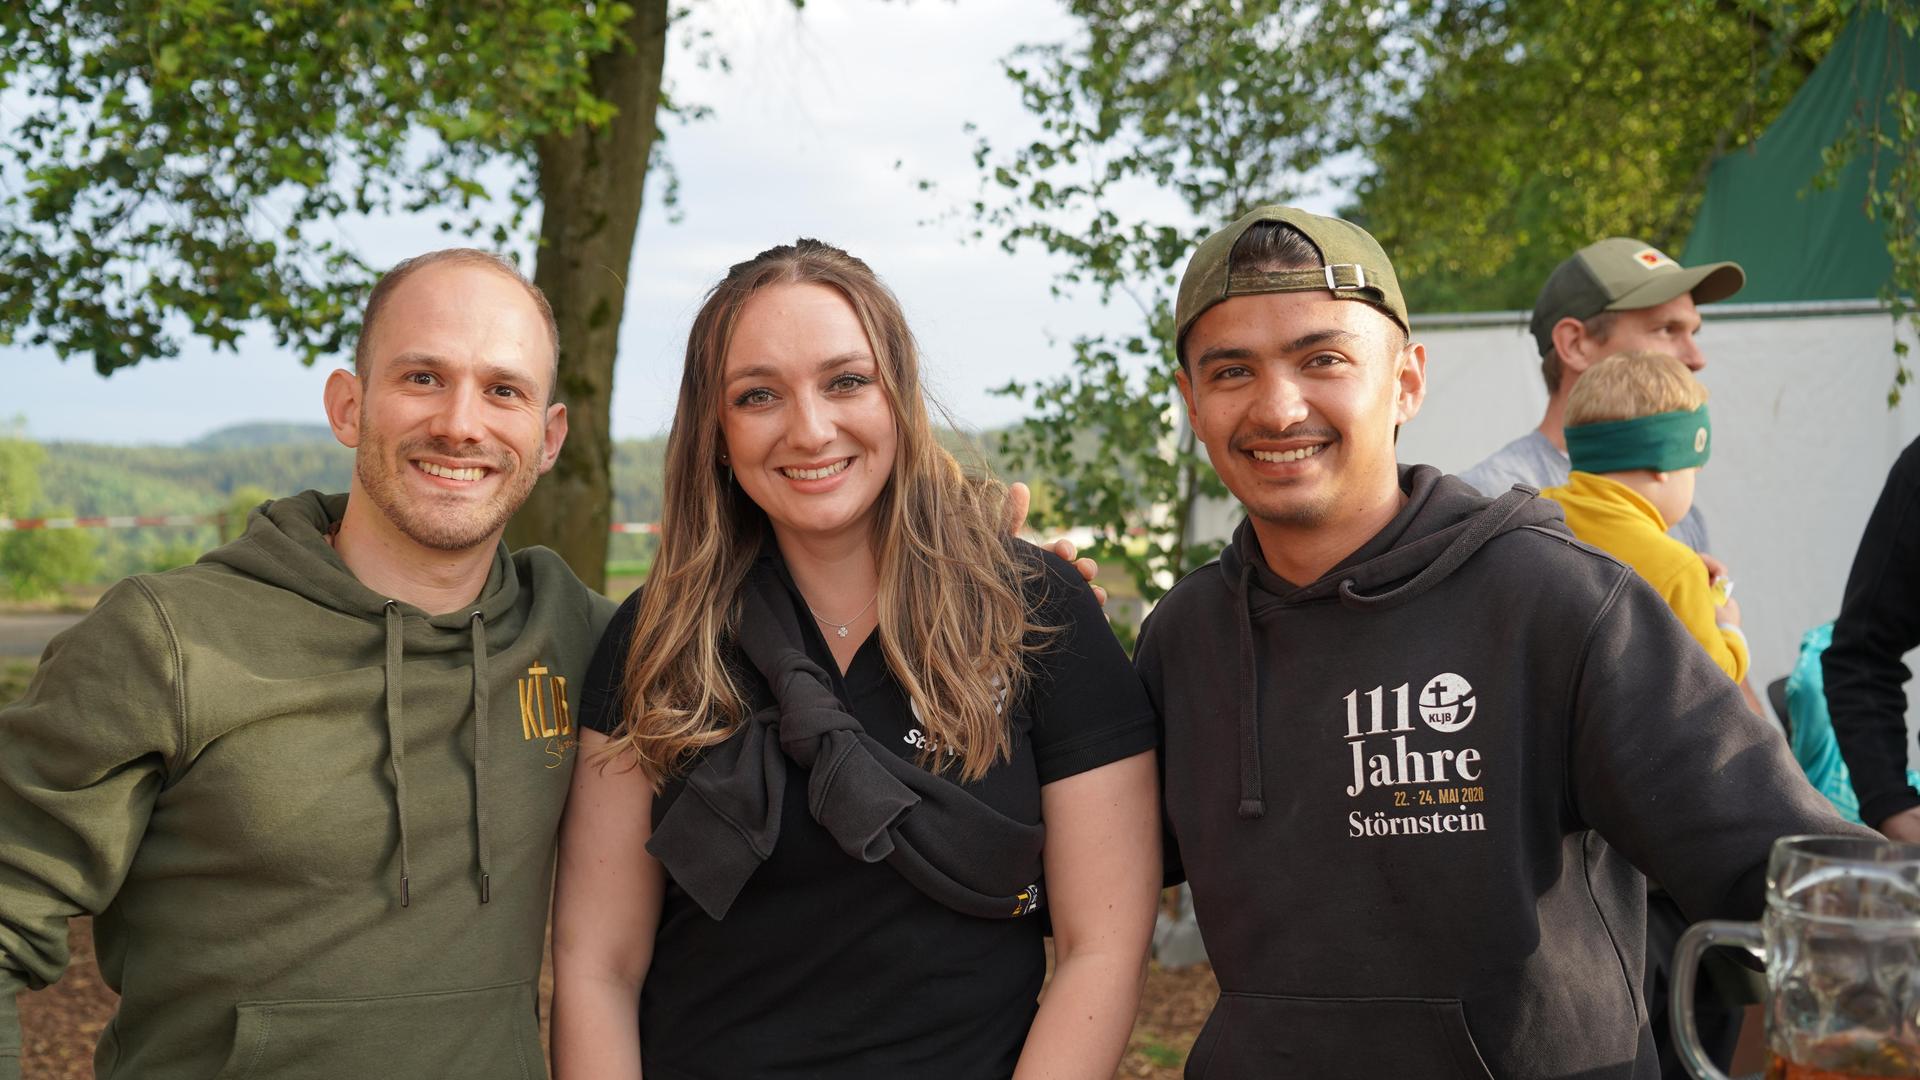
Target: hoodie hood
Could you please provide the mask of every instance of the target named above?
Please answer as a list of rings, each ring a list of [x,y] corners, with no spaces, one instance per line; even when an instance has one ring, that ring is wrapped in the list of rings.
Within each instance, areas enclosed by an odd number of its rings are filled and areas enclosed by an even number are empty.
[[[1233,588],[1247,575],[1257,608],[1272,602],[1295,604],[1337,597],[1352,606],[1398,605],[1416,597],[1459,568],[1493,537],[1529,526],[1545,526],[1568,536],[1560,506],[1522,484],[1497,499],[1489,499],[1461,480],[1428,465],[1402,465],[1399,474],[1400,487],[1409,499],[1392,520],[1378,533],[1316,581],[1297,587],[1269,569],[1250,519],[1243,519],[1220,558],[1219,568]]]
[[[1398,479],[1408,501],[1386,527],[1319,579],[1302,587],[1287,582],[1268,567],[1250,518],[1242,520],[1217,565],[1235,599],[1238,635],[1237,666],[1240,787],[1239,815],[1244,819],[1259,818],[1266,813],[1259,736],[1259,708],[1253,616],[1270,608],[1335,600],[1357,610],[1387,611],[1416,599],[1460,568],[1495,536],[1530,526],[1545,526],[1566,535],[1561,508],[1521,484],[1496,499],[1488,499],[1462,481],[1427,465],[1402,465]]]
[[[472,671],[475,880],[481,904],[491,901],[491,849],[486,808],[488,725],[487,622],[505,616],[518,601],[520,582],[503,542],[497,545],[488,578],[477,600],[453,612],[434,614],[369,590],[344,564],[328,539],[342,521],[349,496],[311,491],[264,503],[250,513],[247,530],[239,540],[205,554],[199,561],[228,568],[288,590],[327,609],[382,625],[385,637],[386,723],[397,833],[401,906],[411,906],[411,853],[405,773],[404,666],[406,652],[427,653],[471,650]]]
[[[390,604],[398,607],[405,616],[432,628],[465,634],[470,620],[476,615],[494,622],[515,606],[521,587],[504,543],[497,545],[486,583],[477,600],[452,612],[436,614],[382,596],[363,585],[344,564],[327,539],[344,517],[348,497],[345,493],[325,494],[310,490],[297,495],[265,502],[250,512],[246,530],[238,540],[202,555],[200,562],[224,566],[288,590],[323,607],[378,622]]]

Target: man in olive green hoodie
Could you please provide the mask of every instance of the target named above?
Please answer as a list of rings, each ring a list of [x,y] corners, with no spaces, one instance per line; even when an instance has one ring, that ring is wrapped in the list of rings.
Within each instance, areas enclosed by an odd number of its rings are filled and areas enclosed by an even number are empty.
[[[20,1046],[14,992],[53,981],[67,964],[67,919],[92,912],[102,973],[122,998],[95,1056],[98,1076],[143,1078],[544,1077],[535,1001],[557,823],[575,755],[572,719],[580,678],[611,609],[545,548],[508,554],[500,539],[507,520],[556,457],[566,433],[565,406],[552,402],[558,345],[546,301],[509,263],[457,249],[396,266],[371,294],[354,370],[333,373],[324,396],[330,425],[357,458],[349,495],[306,493],[259,507],[243,537],[186,568],[120,582],[83,622],[53,641],[26,696],[0,713],[0,1080],[18,1077]]]

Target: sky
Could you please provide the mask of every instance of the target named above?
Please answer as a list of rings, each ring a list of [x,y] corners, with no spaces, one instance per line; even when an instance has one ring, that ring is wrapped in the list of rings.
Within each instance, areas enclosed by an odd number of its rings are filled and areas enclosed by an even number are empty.
[[[670,50],[668,77],[680,99],[710,106],[712,119],[668,129],[668,149],[679,174],[683,221],[671,223],[651,182],[628,284],[611,419],[616,439],[664,434],[670,417],[687,329],[704,293],[730,264],[802,235],[828,240],[865,259],[899,293],[923,349],[931,389],[964,427],[996,427],[1019,419],[1019,402],[987,392],[1008,381],[1065,372],[1076,335],[1132,328],[1137,317],[1129,304],[1104,309],[1091,294],[1056,300],[1049,287],[1060,265],[1034,249],[1010,256],[993,243],[963,243],[961,224],[944,213],[978,190],[968,123],[1004,144],[1036,131],[998,62],[1020,43],[1072,40],[1077,25],[1056,4],[1025,0],[922,0],[909,4],[856,0],[815,0],[797,13],[786,0],[706,0],[693,15],[732,70],[701,70],[686,49]],[[12,401],[0,407],[0,418],[24,415],[28,435],[41,440],[177,444],[236,422],[321,420],[321,388],[331,364],[306,368],[262,332],[245,338],[239,353],[214,353],[189,337],[176,360],[147,362],[102,379],[83,357],[61,362],[50,351],[0,347],[0,367],[11,372]],[[348,225],[343,230],[367,259],[380,266],[448,242],[428,219],[386,218]],[[1327,211],[1331,196],[1306,202]]]

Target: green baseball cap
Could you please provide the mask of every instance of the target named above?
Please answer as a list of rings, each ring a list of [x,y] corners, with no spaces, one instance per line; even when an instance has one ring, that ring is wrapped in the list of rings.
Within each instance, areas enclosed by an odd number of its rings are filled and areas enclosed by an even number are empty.
[[[1553,349],[1552,328],[1564,318],[1589,319],[1605,311],[1633,310],[1656,306],[1690,293],[1697,305],[1722,300],[1737,293],[1746,283],[1742,268],[1735,262],[1720,262],[1685,268],[1653,246],[1632,238],[1610,237],[1583,248],[1557,266],[1543,288],[1533,310],[1530,327],[1542,356]]]
[[[1341,219],[1317,215],[1292,207],[1263,205],[1201,241],[1181,278],[1176,303],[1176,353],[1183,354],[1185,335],[1202,314],[1217,303],[1234,296],[1323,290],[1337,298],[1361,301],[1381,310],[1405,330],[1409,325],[1405,302],[1391,264],[1378,242],[1361,227]],[[1302,269],[1267,270],[1229,266],[1233,247],[1252,226],[1265,222],[1283,223],[1300,231],[1320,253],[1320,266]]]

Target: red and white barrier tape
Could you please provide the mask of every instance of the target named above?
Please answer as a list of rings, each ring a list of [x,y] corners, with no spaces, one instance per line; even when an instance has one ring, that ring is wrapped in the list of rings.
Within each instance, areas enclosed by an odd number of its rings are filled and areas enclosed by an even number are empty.
[[[0,518],[0,531],[23,531],[47,529],[151,527],[166,526],[188,526],[218,523],[220,515],[146,515],[142,516],[92,516],[25,518]]]

